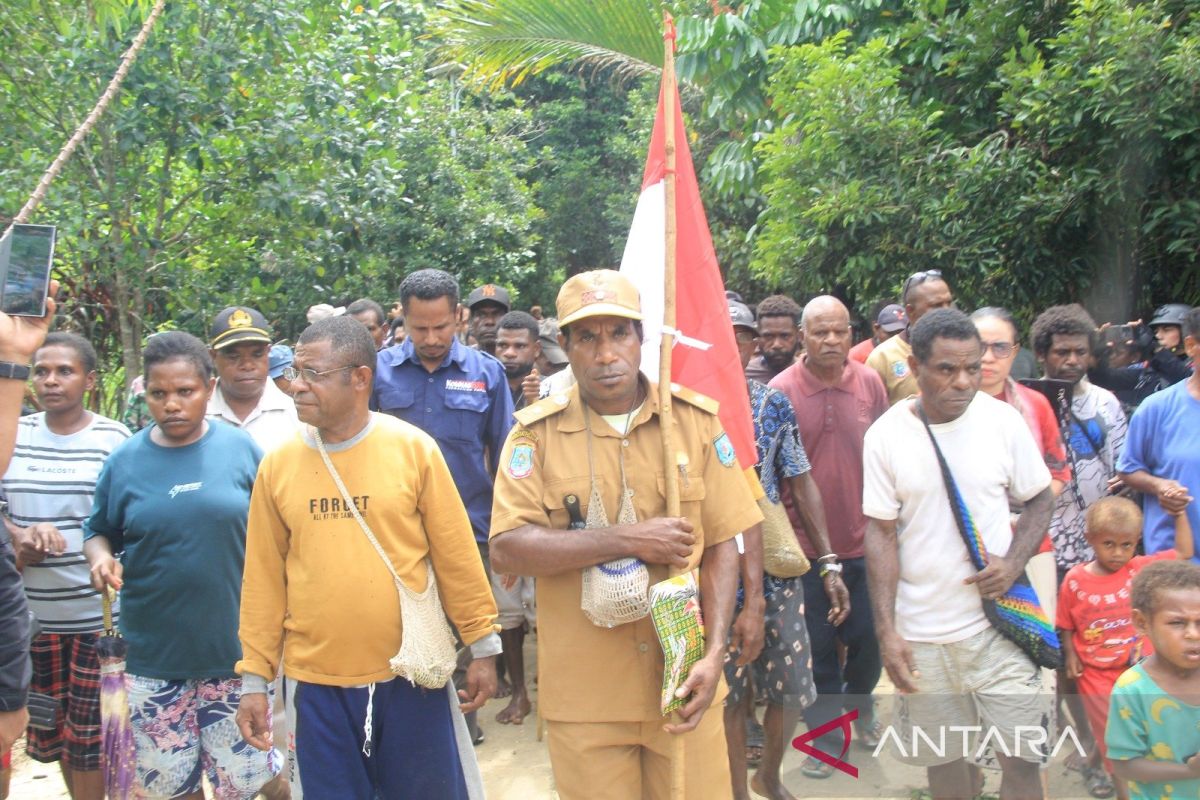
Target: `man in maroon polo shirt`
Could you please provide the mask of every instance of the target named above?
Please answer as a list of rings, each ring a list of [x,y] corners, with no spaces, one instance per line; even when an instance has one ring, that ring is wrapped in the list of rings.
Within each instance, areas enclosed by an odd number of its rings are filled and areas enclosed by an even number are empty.
[[[793,404],[803,445],[808,454],[826,511],[830,543],[843,569],[842,578],[850,593],[850,614],[838,627],[828,623],[829,602],[815,569],[804,575],[805,615],[812,648],[814,678],[819,699],[803,713],[810,730],[840,714],[843,707],[859,709],[856,740],[874,748],[882,731],[874,716],[871,696],[882,670],[868,592],[863,545],[866,523],[862,510],[864,436],[870,425],[890,407],[885,389],[876,371],[847,358],[852,339],[848,309],[833,296],[818,296],[805,306],[800,324],[804,353],[799,361],[779,374],[768,385],[783,392]],[[812,551],[788,493],[783,494],[798,538],[811,560],[823,554]],[[830,777],[833,768],[810,757],[801,768],[805,775],[816,778]],[[835,736],[818,738],[813,744],[835,756],[840,752],[841,740]],[[841,668],[836,645],[840,640],[846,648],[846,665]]]

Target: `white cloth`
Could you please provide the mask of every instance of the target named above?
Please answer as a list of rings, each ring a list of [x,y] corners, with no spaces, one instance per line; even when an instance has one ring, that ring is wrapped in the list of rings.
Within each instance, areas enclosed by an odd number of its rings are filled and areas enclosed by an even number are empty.
[[[932,443],[919,418],[913,413],[914,400],[899,402],[874,423],[865,436],[863,513],[868,517],[897,521],[900,570],[895,610],[897,632],[907,640],[944,644],[964,640],[988,627],[977,588],[962,582],[976,572],[955,521]],[[1009,501],[1027,502],[1050,485],[1050,474],[1023,418],[1014,408],[979,391],[965,412],[955,421],[931,426],[955,480],[989,552],[1004,556],[1012,542]]]
[[[131,435],[126,426],[94,413],[84,429],[64,437],[54,433],[45,424],[45,413],[37,413],[20,419],[13,457],[0,485],[9,504],[8,515],[21,528],[45,521],[55,525],[67,543],[63,554],[47,556],[41,563],[28,565],[22,574],[30,610],[36,615],[45,633],[97,632],[103,629],[100,595],[92,588],[88,562],[82,552],[83,536],[82,523],[91,513],[96,481],[107,456]]]
[[[273,383],[269,378],[265,383],[263,394],[258,404],[244,420],[240,420],[225,401],[219,380],[210,399],[207,410],[207,417],[224,421],[243,430],[253,438],[265,454],[294,436],[302,427],[297,416],[294,402]]]

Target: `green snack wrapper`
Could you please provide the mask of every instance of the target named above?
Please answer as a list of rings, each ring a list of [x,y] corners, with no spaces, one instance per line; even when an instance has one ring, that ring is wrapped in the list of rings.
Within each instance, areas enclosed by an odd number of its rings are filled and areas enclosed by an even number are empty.
[[[689,572],[655,584],[650,589],[650,610],[658,638],[664,654],[664,672],[661,699],[662,714],[667,715],[685,705],[687,698],[676,698],[675,693],[686,679],[692,666],[703,657],[705,648],[703,624],[697,583],[694,574]]]

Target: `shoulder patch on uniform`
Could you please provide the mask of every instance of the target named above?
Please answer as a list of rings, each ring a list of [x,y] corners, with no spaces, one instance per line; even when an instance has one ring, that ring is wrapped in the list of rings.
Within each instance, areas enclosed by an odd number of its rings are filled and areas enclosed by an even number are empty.
[[[540,400],[515,412],[513,417],[521,424],[527,426],[564,410],[567,404],[558,402],[555,395]]]
[[[903,378],[907,375],[909,371],[907,363],[904,361],[897,361],[892,363],[892,369],[893,375],[897,378]]]
[[[712,398],[676,383],[672,383],[671,386],[672,395],[677,398],[697,407],[714,415],[718,414],[719,408],[719,402]]]
[[[722,465],[728,467],[733,466],[736,460],[735,452],[731,442],[727,434],[722,432],[713,442],[717,457]]]
[[[523,439],[514,446],[507,467],[510,476],[516,479],[527,478],[533,471],[533,458],[535,447],[533,442],[527,439]]]
[[[536,433],[529,429],[524,427],[514,427],[510,433],[510,437],[515,444],[525,442],[536,446],[538,441],[538,437]]]

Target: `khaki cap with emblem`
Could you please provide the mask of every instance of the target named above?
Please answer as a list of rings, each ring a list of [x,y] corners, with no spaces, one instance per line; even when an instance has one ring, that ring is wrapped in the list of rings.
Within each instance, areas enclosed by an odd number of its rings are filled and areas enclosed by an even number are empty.
[[[210,347],[217,350],[242,342],[261,342],[270,344],[272,340],[270,325],[264,316],[258,311],[248,307],[237,306],[227,308],[218,313],[214,319],[210,334]]]
[[[602,269],[580,273],[565,281],[558,294],[556,304],[560,328],[584,318],[599,316],[615,316],[641,321],[643,317],[640,306],[640,293],[630,280],[615,270]]]

